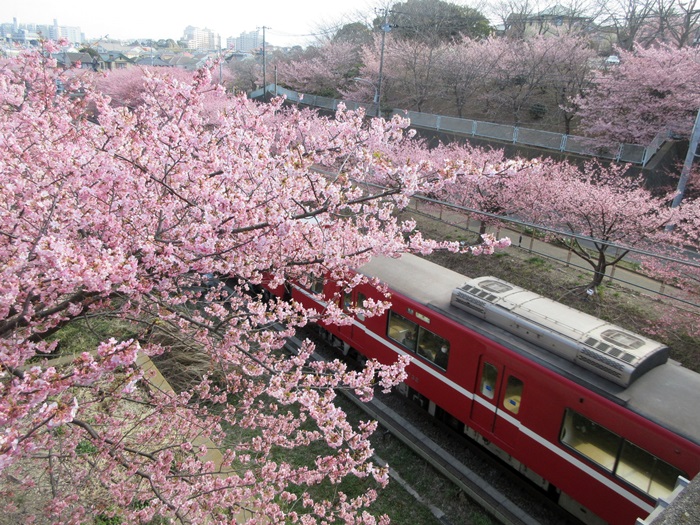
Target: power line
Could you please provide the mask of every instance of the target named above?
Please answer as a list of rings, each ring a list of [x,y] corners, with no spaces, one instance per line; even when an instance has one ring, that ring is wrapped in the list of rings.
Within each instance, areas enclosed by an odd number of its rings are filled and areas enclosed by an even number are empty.
[[[415,195],[414,197],[426,202],[448,207],[456,210],[490,218],[503,222],[515,224],[529,229],[538,230],[591,243],[603,245],[617,250],[624,251],[696,268],[700,268],[700,263],[689,260],[663,255],[656,252],[651,252],[643,249],[603,240],[588,236],[528,222],[523,220],[470,207],[455,204],[421,195]],[[355,180],[356,183],[382,190],[387,190],[384,186],[366,181]],[[313,167],[313,171],[326,174],[335,174],[335,173]]]
[[[318,37],[326,36],[335,34],[339,28],[329,28],[329,29],[313,33],[308,33],[300,34],[290,33],[279,31],[271,31],[271,33],[280,36],[299,38]]]

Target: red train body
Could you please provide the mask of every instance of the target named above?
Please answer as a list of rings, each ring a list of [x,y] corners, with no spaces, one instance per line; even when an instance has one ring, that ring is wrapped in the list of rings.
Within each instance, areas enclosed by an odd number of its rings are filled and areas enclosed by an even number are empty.
[[[414,256],[405,255],[400,259],[378,258],[358,271],[379,279],[390,288],[392,308],[383,315],[374,317],[353,316],[352,325],[325,327],[340,346],[385,363],[395,363],[398,353],[411,356],[407,379],[398,390],[421,401],[431,413],[446,420],[500,456],[540,486],[551,491],[565,508],[585,522],[630,525],[653,510],[657,499],[671,493],[678,474],[690,479],[700,471],[700,403],[695,402],[700,391],[700,376],[674,362],[659,358],[629,384],[617,384],[594,370],[596,363],[587,369],[538,343],[537,326],[514,320],[512,330],[495,325],[450,304],[452,291],[464,285],[468,278]],[[384,298],[372,285],[362,285],[343,298],[346,304],[361,305],[366,298]],[[308,290],[293,286],[292,297],[308,306],[316,306],[326,299]],[[334,284],[327,282],[324,297],[332,297]],[[512,332],[525,326],[529,340]],[[549,337],[559,337],[554,331]]]

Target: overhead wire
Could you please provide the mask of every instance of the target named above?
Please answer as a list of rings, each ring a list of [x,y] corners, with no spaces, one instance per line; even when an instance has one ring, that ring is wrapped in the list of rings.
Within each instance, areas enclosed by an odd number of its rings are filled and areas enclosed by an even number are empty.
[[[293,33],[289,33],[281,31],[270,30],[270,33],[275,35],[296,38],[302,38],[319,37],[326,36],[334,34],[337,30],[337,28],[329,28],[329,29],[322,31],[311,33],[303,33],[297,34]]]

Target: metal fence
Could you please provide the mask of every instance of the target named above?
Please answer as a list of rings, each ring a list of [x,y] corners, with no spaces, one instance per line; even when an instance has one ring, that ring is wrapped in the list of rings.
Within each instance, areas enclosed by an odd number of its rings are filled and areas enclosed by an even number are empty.
[[[648,146],[624,143],[603,144],[591,138],[570,135],[508,125],[486,122],[447,116],[395,109],[390,112],[410,119],[412,126],[459,134],[465,136],[481,137],[515,144],[519,144],[562,152],[608,159],[645,166],[659,149],[668,137],[667,131],[660,132]],[[376,111],[376,104],[344,101],[322,96],[301,94],[269,83],[267,93],[275,95],[284,95],[288,101],[335,111],[342,102],[347,109],[354,110],[363,107],[369,116]],[[251,99],[263,96],[262,88],[248,94]]]
[[[488,138],[511,143],[537,147],[567,153],[590,156],[637,164],[644,166],[649,161],[664,142],[666,134],[660,134],[650,146],[623,143],[613,144],[602,144],[590,138],[501,124],[409,111],[394,110],[391,114],[398,114],[409,118],[412,125],[469,136]]]
[[[588,237],[523,222],[517,219],[499,216],[499,223],[495,226],[486,226],[487,231],[497,237],[508,236],[512,239],[512,246],[525,250],[544,259],[551,260],[587,273],[591,272],[592,268],[575,256],[571,248],[549,243],[547,238],[549,233],[556,233],[558,237],[578,239],[583,245],[590,245],[594,240]],[[473,234],[480,234],[484,225],[482,221],[487,215],[495,218],[495,215],[481,212],[419,195],[413,195],[411,208],[413,212]],[[672,300],[682,307],[700,308],[697,295],[677,288],[662,281],[653,279],[633,270],[620,265],[613,265],[604,280],[610,283],[614,282],[620,285],[660,297]],[[667,260],[678,262],[682,260],[651,253],[642,249],[609,243],[610,253],[616,256],[622,252],[628,252],[625,261],[634,263],[643,255],[660,257]],[[690,261],[691,267],[698,264]]]

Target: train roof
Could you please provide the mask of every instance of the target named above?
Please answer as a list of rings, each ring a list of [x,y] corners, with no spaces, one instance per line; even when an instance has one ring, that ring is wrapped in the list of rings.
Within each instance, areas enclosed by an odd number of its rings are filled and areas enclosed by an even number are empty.
[[[451,297],[454,290],[465,285],[470,278],[414,255],[404,254],[398,260],[379,256],[360,268],[361,273],[378,279],[397,292],[427,307],[442,313],[451,319],[583,386],[696,443],[700,445],[700,412],[697,401],[697,394],[700,390],[700,375],[681,366],[678,362],[670,360],[647,371],[628,386],[621,386],[575,364],[571,361],[539,347],[451,304]]]
[[[666,345],[565,305],[490,275],[469,280],[466,284],[453,290],[451,304],[483,319],[581,366],[624,387],[628,386],[646,372],[668,360],[669,349]]]

